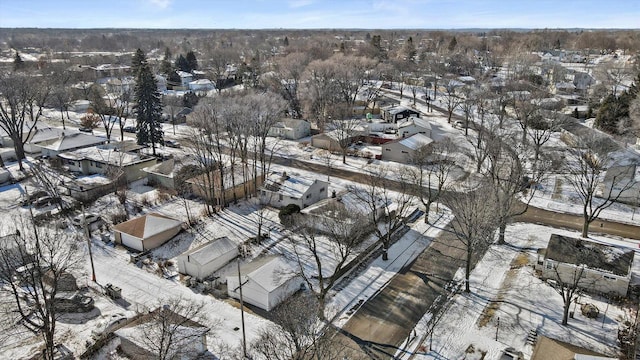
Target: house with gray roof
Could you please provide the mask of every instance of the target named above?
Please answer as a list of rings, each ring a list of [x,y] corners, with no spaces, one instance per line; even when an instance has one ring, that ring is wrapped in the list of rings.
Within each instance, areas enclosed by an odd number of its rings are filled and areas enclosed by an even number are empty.
[[[389,105],[380,109],[381,113],[381,118],[387,122],[394,123],[399,120],[413,116],[416,117],[420,117],[420,112],[405,106],[399,105]]]
[[[50,143],[42,145],[39,145],[43,156],[54,157],[62,153],[76,150],[91,147],[105,143],[105,138],[78,132],[62,132],[56,140]]]
[[[552,281],[574,284],[583,289],[590,292],[611,294],[625,297],[627,294],[632,275],[631,269],[633,264],[635,252],[633,249],[598,243],[589,240],[569,237],[552,233],[547,248],[538,250],[536,269],[540,271],[542,278]]]
[[[402,163],[411,163],[417,150],[425,146],[429,146],[434,141],[429,137],[421,133],[417,133],[409,137],[398,140],[385,143],[381,147],[382,149],[381,160],[392,161]]]
[[[308,121],[300,119],[296,119],[286,118],[279,121],[269,128],[268,136],[277,137],[292,140],[297,140],[310,135],[310,125]]]
[[[310,178],[297,174],[282,172],[274,172],[269,175],[263,184],[260,192],[261,200],[266,204],[280,208],[292,204],[299,206],[302,209],[328,197],[328,191],[329,183],[325,181],[314,178]]]

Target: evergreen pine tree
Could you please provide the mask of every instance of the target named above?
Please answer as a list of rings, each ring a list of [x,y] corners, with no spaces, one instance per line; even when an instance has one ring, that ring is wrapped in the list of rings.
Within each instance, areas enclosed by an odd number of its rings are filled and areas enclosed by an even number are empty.
[[[174,72],[174,68],[172,64],[170,58],[171,60],[172,55],[168,47],[165,50],[165,52],[164,57],[161,63],[160,70],[161,73],[169,77],[171,73]]]
[[[289,46],[289,41],[287,36],[285,36],[283,43],[283,45],[286,46],[284,47]]]
[[[132,64],[131,66],[132,74],[136,77],[142,63],[142,62],[146,62],[146,56],[144,52],[139,48],[138,48],[135,53],[132,59]]]
[[[198,69],[198,62],[195,54],[193,51],[189,51],[186,55],[186,61],[188,68],[187,72],[191,72]]]
[[[190,72],[189,68],[189,64],[187,60],[184,56],[185,55],[180,54],[177,58],[175,62],[175,66],[178,70],[186,72]]]
[[[162,106],[160,96],[155,78],[145,58],[143,58],[136,76],[136,84],[134,90],[134,109],[136,116],[137,144],[150,144],[154,155],[156,154],[156,145],[162,143],[163,139],[163,135],[160,124],[162,112]]]
[[[448,50],[451,52],[453,52],[457,46],[457,40],[455,36],[451,39],[451,40],[448,46]]]
[[[24,68],[24,62],[20,55],[18,51],[17,50],[14,59],[14,71],[20,70]]]

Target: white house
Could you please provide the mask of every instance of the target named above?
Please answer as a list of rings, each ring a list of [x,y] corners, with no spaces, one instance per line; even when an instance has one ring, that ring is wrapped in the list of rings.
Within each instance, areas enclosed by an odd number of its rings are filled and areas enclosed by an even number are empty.
[[[402,163],[411,163],[416,151],[422,147],[427,146],[433,142],[432,139],[425,135],[418,133],[406,138],[395,141],[388,142],[382,145],[382,153],[381,158],[382,160],[391,161]]]
[[[95,146],[105,142],[105,138],[95,136],[78,132],[63,132],[55,141],[36,145],[38,147],[40,147],[42,155],[45,156],[54,157],[62,153]]]
[[[258,258],[240,267],[240,277],[242,284],[243,301],[267,311],[271,310],[298,290],[303,286],[304,282],[300,275],[297,274],[293,266],[286,261],[282,256],[272,255]],[[240,298],[240,287],[238,275],[234,274],[227,277],[228,296],[238,299]]]
[[[155,213],[150,213],[113,226],[115,243],[120,244],[135,250],[144,251],[158,247],[171,239],[181,231],[183,222],[161,214]]]
[[[208,277],[238,256],[238,245],[227,237],[222,237],[201,245],[177,257],[178,266],[179,272],[196,278],[202,280]]]
[[[24,145],[24,149],[26,153],[33,154],[41,153],[42,149],[41,146],[51,144],[59,139],[65,133],[70,134],[78,132],[70,129],[65,130],[61,128],[53,127],[38,127],[33,130],[30,137]]]
[[[329,183],[318,179],[313,179],[305,177],[299,174],[293,174],[274,172],[269,175],[265,181],[261,190],[260,195],[263,202],[275,207],[284,207],[290,204],[294,204],[298,206],[302,209],[328,197],[328,191]]]
[[[157,160],[153,156],[119,150],[113,143],[108,145],[103,145],[79,149],[59,154],[58,156],[62,161],[63,165],[70,171],[77,172],[85,175],[98,174],[106,174],[111,169],[116,169],[122,170],[122,173],[128,182],[143,178],[147,175],[142,169],[155,165]]]
[[[188,84],[190,90],[194,91],[195,92],[205,92],[213,90],[215,90],[215,85],[211,80],[207,79],[200,79],[192,81]]]
[[[190,73],[178,70],[176,72],[180,78],[181,81],[180,86],[185,88],[185,89],[189,87],[189,85],[193,80],[193,75]]]
[[[546,249],[541,249],[538,253],[536,269],[541,271],[541,278],[553,281],[561,280],[565,283],[575,283],[581,288],[588,291],[599,293],[607,293],[626,297],[632,274],[631,269],[635,253],[633,249],[601,244],[585,239],[581,239],[552,234]]]
[[[397,123],[397,131],[398,137],[405,138],[411,137],[416,134],[422,134],[427,137],[431,138],[432,134],[432,128],[430,123],[426,118],[412,117],[406,119]]]
[[[310,125],[308,121],[300,119],[296,119],[286,118],[288,119],[283,119],[270,127],[268,134],[269,136],[282,138],[292,140],[297,140],[310,135]]]
[[[608,192],[610,189],[612,197],[618,197],[618,201],[631,204],[640,205],[640,159],[628,157],[616,162],[611,166],[607,170],[604,178],[602,190]]]

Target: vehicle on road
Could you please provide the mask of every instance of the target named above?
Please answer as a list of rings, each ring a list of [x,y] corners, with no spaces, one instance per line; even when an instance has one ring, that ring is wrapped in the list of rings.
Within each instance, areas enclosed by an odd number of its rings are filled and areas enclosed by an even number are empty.
[[[82,127],[84,128],[79,128],[79,131],[89,133],[93,133],[93,129],[92,128],[88,128]]]
[[[81,226],[85,224],[89,225],[97,221],[101,220],[101,217],[97,214],[89,213],[87,214],[82,214],[75,217],[71,220],[71,223],[76,226]]]
[[[132,133],[136,133],[136,129],[135,126],[125,126],[123,129],[124,132]]]
[[[61,203],[61,199],[57,197],[48,196],[44,196],[39,198],[32,204],[36,207],[42,207],[49,206],[53,204]]]
[[[24,207],[31,204],[38,199],[50,195],[44,190],[38,190],[24,197],[21,201],[21,203]]]
[[[181,147],[180,143],[174,140],[164,140],[164,144],[166,147],[179,148]]]

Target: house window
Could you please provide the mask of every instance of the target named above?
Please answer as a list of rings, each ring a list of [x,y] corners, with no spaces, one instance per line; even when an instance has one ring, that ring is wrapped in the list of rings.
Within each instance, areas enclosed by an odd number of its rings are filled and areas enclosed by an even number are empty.
[[[391,149],[387,148],[386,147],[385,151],[391,151]]]
[[[101,163],[97,162],[95,162],[95,167],[100,168],[104,167],[103,166]]]
[[[612,281],[618,280],[614,277],[609,275],[603,275],[603,278],[607,280],[614,280]]]
[[[553,269],[553,264],[550,262],[546,262],[546,269],[551,270]]]
[[[279,201],[282,201],[283,199],[283,195],[281,194],[279,194]]]
[[[325,191],[325,188],[323,187],[318,191],[321,193]]]
[[[402,151],[403,154],[408,154],[408,152],[406,151]]]
[[[311,196],[311,194],[307,194],[306,197],[306,199],[309,199]]]

